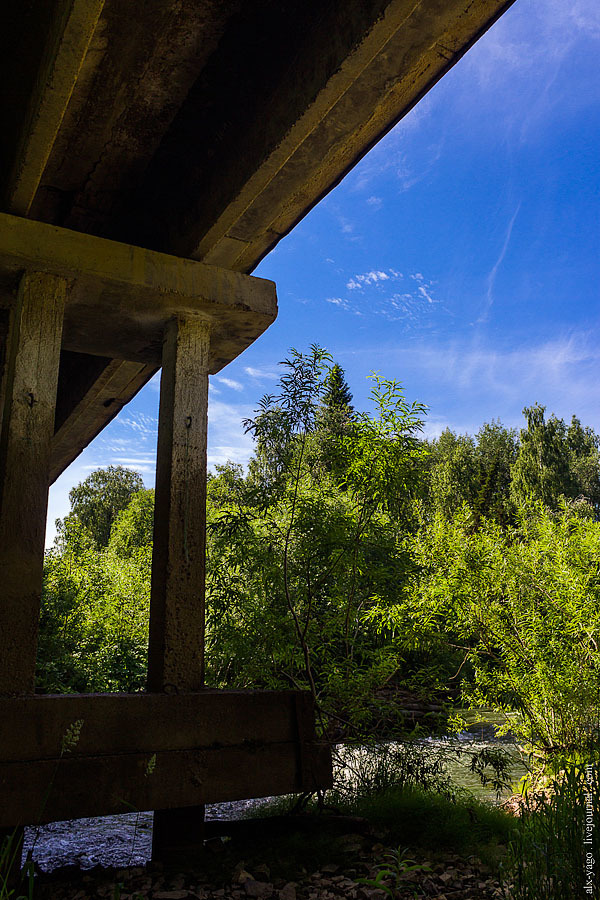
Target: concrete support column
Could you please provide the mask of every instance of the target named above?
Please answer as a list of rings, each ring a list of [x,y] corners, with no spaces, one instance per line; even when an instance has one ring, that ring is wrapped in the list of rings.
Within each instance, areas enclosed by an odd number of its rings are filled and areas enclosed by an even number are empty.
[[[63,278],[43,273],[26,273],[21,277],[16,304],[11,314],[7,337],[7,348],[3,379],[3,409],[0,439],[0,694],[33,693],[48,494],[50,449],[54,428],[55,406],[66,290],[66,282]]]
[[[150,622],[148,690],[153,691],[199,691],[204,685],[204,613],[206,490],[206,454],[210,333],[208,323],[200,317],[174,318],[167,326],[163,350],[157,461]],[[200,846],[203,838],[204,807],[156,811],[154,823],[153,856],[165,858],[178,851]]]
[[[66,291],[66,280],[49,274],[36,272],[23,274],[18,288],[16,304],[10,312],[5,344],[4,361],[0,389],[1,410],[0,445],[0,695],[15,695],[33,693],[34,687],[49,478],[50,447],[54,429],[55,407]],[[11,870],[7,877],[16,885],[21,860],[22,828],[0,830],[0,845],[7,836],[11,841]]]

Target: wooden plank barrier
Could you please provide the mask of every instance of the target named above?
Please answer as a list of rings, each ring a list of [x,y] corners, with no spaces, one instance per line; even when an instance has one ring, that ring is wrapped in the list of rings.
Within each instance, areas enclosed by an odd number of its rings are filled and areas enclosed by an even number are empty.
[[[206,803],[304,791],[329,786],[331,779],[330,749],[314,740],[314,713],[311,695],[300,692],[203,691],[185,694],[112,694],[0,697],[0,827],[42,823],[64,818],[121,813],[136,810],[186,808]]]

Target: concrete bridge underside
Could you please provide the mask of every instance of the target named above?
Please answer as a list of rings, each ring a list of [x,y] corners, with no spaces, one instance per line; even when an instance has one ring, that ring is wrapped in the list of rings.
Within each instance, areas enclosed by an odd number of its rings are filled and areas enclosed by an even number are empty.
[[[427,92],[512,3],[507,0],[142,0],[4,0],[0,14],[0,211],[220,266],[241,273],[250,273],[260,260],[344,175]],[[50,474],[53,481],[150,378],[157,366],[140,360],[84,353],[62,346]]]

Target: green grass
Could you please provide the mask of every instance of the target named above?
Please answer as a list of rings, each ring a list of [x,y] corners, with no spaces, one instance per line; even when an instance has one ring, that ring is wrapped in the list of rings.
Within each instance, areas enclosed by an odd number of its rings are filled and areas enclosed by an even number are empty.
[[[439,850],[465,855],[475,854],[495,857],[507,843],[514,828],[514,818],[497,807],[467,795],[452,800],[442,794],[427,791],[417,787],[401,789],[392,789],[380,795],[359,797],[347,804],[341,811],[366,818],[375,828],[386,832],[393,843],[430,850]]]
[[[380,793],[357,795],[350,800],[338,801],[335,805],[335,811],[343,815],[356,816],[366,819],[384,843],[394,846],[402,845],[429,852],[454,853],[465,857],[474,855],[495,869],[503,856],[515,826],[515,818],[498,807],[463,792],[452,799],[441,793],[413,786],[400,788],[392,787]],[[307,808],[315,817],[315,834],[296,836],[303,842],[304,852],[312,853],[312,841],[318,842],[326,837],[319,828],[317,806],[313,804]],[[291,802],[282,798],[254,810],[254,816],[280,815],[290,810]],[[320,859],[333,850],[336,842],[330,837],[329,846],[326,842],[321,846]]]

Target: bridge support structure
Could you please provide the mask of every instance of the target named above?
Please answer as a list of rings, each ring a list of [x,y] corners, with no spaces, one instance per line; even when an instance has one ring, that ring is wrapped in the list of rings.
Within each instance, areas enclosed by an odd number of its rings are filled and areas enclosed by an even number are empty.
[[[0,213],[0,407],[0,829],[9,830],[56,819],[156,809],[153,854],[158,858],[201,844],[204,803],[316,789],[330,783],[331,767],[328,750],[315,741],[311,696],[301,692],[244,692],[207,690],[204,686],[204,610],[206,455],[208,379],[260,335],[277,315],[274,283],[208,265]],[[152,570],[148,691],[141,694],[35,696],[34,681],[48,491],[57,439],[56,395],[63,353],[124,360],[140,366],[162,367],[157,458],[155,529]]]

